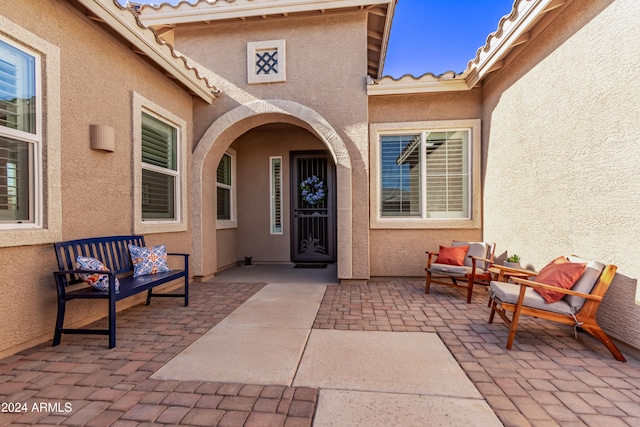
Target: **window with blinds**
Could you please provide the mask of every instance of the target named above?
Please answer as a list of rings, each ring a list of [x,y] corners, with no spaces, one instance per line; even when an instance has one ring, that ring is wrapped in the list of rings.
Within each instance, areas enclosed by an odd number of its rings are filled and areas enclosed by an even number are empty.
[[[232,221],[232,215],[232,156],[226,152],[222,157],[217,169],[216,187],[217,193],[217,219],[223,221]]]
[[[271,157],[270,160],[271,171],[270,178],[270,189],[271,211],[271,234],[283,234],[282,213],[282,157]]]
[[[412,217],[426,219],[454,218],[459,219],[470,218],[470,164],[469,129],[454,130],[422,131],[418,133],[412,133],[393,135],[381,135],[380,140],[381,181],[380,204],[380,213],[382,217]]]
[[[175,220],[177,209],[176,204],[179,175],[177,157],[177,129],[161,120],[146,113],[142,113],[142,220]]]
[[[21,224],[34,222],[36,173],[35,168],[36,156],[40,156],[40,141],[36,126],[37,109],[36,88],[38,84],[36,73],[37,58],[0,38],[0,223]]]

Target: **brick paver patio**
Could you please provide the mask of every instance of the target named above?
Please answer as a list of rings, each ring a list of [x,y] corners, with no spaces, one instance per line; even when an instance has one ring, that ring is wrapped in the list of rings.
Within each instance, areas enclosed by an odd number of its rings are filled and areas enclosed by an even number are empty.
[[[198,338],[261,288],[263,284],[195,283],[192,287],[192,296],[189,308],[167,299],[154,300],[150,307],[139,305],[118,314],[118,347],[108,350],[106,336],[65,335],[60,346],[40,345],[0,361],[0,401],[5,412],[0,413],[0,425],[131,426],[187,425],[198,426],[311,426],[319,391],[311,388],[155,380],[150,377],[152,373]],[[571,328],[535,319],[524,318],[512,351],[504,350],[507,328],[498,320],[489,326],[486,292],[482,287],[475,292],[472,304],[465,304],[462,290],[434,285],[430,295],[425,295],[422,281],[398,280],[371,283],[367,286],[328,286],[313,328],[387,331],[394,333],[417,331],[437,333],[503,423],[508,426],[640,426],[640,360],[623,350],[629,363],[616,362],[601,344],[582,332],[576,341]]]

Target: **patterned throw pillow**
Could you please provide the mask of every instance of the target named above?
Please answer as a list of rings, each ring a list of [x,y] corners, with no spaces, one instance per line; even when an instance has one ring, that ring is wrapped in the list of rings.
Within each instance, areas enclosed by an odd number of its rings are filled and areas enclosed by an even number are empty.
[[[91,273],[78,273],[81,280],[89,284],[97,290],[105,291],[109,289],[109,277],[107,274]],[[78,256],[76,259],[76,269],[99,271],[106,271],[108,270],[101,261],[91,257]],[[116,293],[119,290],[120,283],[116,277],[115,284]]]
[[[139,247],[130,244],[129,247],[131,257],[134,268],[134,277],[171,271],[171,270],[167,265],[167,257],[166,246],[162,245],[151,247]]]

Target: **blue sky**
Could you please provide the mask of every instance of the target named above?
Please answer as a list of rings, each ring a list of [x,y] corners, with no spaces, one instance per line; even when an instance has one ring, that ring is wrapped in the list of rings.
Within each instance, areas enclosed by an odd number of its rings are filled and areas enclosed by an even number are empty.
[[[478,49],[485,45],[488,35],[496,30],[500,19],[511,12],[513,0],[398,0],[395,12],[383,74],[395,77],[400,77],[405,74],[412,74],[417,77],[429,72],[438,75],[448,71],[463,72],[466,68],[468,62],[474,58]],[[141,3],[162,3],[167,0],[135,0]],[[174,4],[180,0],[169,0]],[[127,0],[119,0],[123,3]]]
[[[478,49],[485,45],[487,37],[497,29],[500,19],[511,12],[513,0],[398,0],[391,31],[384,71],[384,75],[399,77],[405,74],[412,74],[417,77],[427,72],[439,75],[448,71],[461,72],[465,70],[469,61],[474,58]]]

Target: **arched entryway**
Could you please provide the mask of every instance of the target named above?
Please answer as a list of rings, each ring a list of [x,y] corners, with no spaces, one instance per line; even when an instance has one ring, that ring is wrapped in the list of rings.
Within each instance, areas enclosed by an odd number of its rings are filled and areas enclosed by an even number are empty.
[[[217,240],[227,238],[223,232],[219,233],[216,224],[214,207],[208,204],[212,189],[216,187],[214,171],[223,156],[237,139],[249,131],[264,125],[277,123],[293,125],[305,130],[320,141],[321,148],[328,150],[335,166],[336,188],[337,267],[338,278],[349,280],[352,276],[352,240],[351,161],[344,143],[334,128],[314,110],[292,101],[276,100],[262,100],[248,103],[237,107],[218,118],[208,129],[198,143],[193,154],[192,178],[193,204],[193,270],[195,276],[208,277],[218,271],[217,250],[221,245]],[[229,241],[229,245],[237,244]]]

